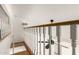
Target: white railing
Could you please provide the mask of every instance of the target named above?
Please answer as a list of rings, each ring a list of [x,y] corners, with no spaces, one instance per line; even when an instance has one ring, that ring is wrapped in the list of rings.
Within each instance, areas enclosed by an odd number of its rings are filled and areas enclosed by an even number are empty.
[[[46,24],[35,26],[25,28],[26,30],[25,29],[26,33],[28,31],[30,35],[28,36],[31,37],[31,40],[34,40],[32,42],[34,47],[33,48],[33,53],[36,55],[46,55],[46,54],[50,55],[54,54],[52,55],[60,55],[64,54],[65,51],[65,54],[69,54],[76,55],[77,51],[76,53],[76,44],[77,46],[76,42],[77,38],[77,34],[78,30],[77,29],[77,25],[79,24],[79,20],[74,20],[76,21],[70,21],[55,23]],[[62,40],[61,32],[61,28],[62,26],[66,27],[69,26],[69,28],[67,29],[64,28],[64,32],[66,32],[62,35],[64,35],[64,37]],[[68,33],[70,34],[65,36],[65,34],[66,34]],[[55,28],[55,30],[52,29]],[[53,35],[54,32],[55,35]],[[29,39],[30,41],[30,38],[28,38]],[[68,37],[69,37],[68,39],[67,37]],[[67,39],[66,41],[66,37]]]

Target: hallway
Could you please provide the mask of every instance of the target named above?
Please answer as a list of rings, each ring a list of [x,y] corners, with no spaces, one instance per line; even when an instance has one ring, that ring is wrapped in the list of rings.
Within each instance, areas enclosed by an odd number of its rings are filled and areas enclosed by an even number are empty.
[[[79,55],[79,6],[77,3],[76,5],[70,4],[72,5],[66,4],[3,4],[5,5],[1,4],[0,5],[0,55]]]

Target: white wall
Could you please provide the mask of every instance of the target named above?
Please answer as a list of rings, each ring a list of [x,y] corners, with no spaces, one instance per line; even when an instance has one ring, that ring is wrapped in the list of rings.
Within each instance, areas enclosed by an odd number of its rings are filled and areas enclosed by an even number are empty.
[[[33,32],[29,32],[29,30],[26,31],[28,32],[24,31],[24,40],[25,42],[33,52],[34,49],[34,45],[33,47],[34,43],[33,44],[34,41]]]
[[[9,52],[12,40],[12,36],[10,35],[8,36],[4,39],[0,41],[0,55],[9,55]]]
[[[13,37],[14,42],[19,42],[23,41],[23,31],[22,33],[23,29],[21,24],[22,20],[21,22],[22,19],[17,17],[17,16],[14,15],[15,11],[13,11],[12,6],[9,4],[5,4],[6,7],[11,17],[11,27],[12,31],[11,31],[13,35],[12,37]],[[19,8],[18,12],[20,10]],[[21,14],[20,11],[19,13]]]
[[[21,22],[21,20],[16,18],[13,18],[13,41],[16,42],[22,42],[24,38],[23,37],[23,28]]]
[[[9,54],[9,51],[12,40],[12,32],[11,35],[8,36],[4,39],[0,41],[0,55],[4,54],[3,55]],[[7,11],[6,7],[3,5],[2,5],[4,10]],[[10,22],[12,20],[9,13],[7,12],[6,12],[9,16],[10,18]],[[11,28],[10,29],[11,31]]]
[[[9,54],[9,52],[12,41],[16,42],[20,42],[24,40],[21,39],[23,39],[22,34],[23,36],[23,32],[21,31],[23,31],[21,23],[21,21],[14,17],[13,16],[11,10],[10,12],[10,7],[7,5],[2,5],[5,11],[6,11],[10,18],[11,28],[11,35],[8,36],[4,39],[0,41],[0,55],[5,55]]]
[[[23,20],[27,22],[29,26],[31,26],[41,24],[50,23],[50,19],[54,19],[52,20],[59,22],[57,21],[62,21],[66,20],[64,21],[71,20],[79,19],[79,11],[78,13],[79,9],[79,5],[65,5],[59,4],[61,5],[57,4],[58,5],[50,4],[45,5],[43,4],[36,5],[38,4],[34,5],[31,5],[29,6],[30,8],[28,12],[29,13],[25,13],[27,14],[23,16],[27,17]]]

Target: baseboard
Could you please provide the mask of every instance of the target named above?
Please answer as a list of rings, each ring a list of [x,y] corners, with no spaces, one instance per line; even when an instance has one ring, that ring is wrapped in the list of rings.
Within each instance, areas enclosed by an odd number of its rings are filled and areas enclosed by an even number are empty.
[[[26,48],[29,53],[29,55],[34,55],[32,51],[26,43],[24,41],[24,44]]]
[[[24,46],[22,45],[24,45],[24,41],[20,42],[18,42],[14,43],[14,47]],[[10,48],[13,48],[13,43],[12,43]]]

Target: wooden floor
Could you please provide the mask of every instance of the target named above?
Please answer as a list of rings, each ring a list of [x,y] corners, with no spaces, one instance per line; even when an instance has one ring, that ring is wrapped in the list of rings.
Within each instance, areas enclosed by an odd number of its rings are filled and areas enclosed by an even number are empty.
[[[14,43],[14,48],[17,47],[24,46],[25,46],[26,49],[26,51],[21,51],[17,53],[13,54],[14,55],[30,55],[30,54],[27,50],[26,46],[24,44],[24,42],[17,42],[19,43]],[[11,45],[11,47],[12,49],[13,45]]]
[[[27,52],[29,51],[23,51],[19,52],[14,54],[15,55],[31,55]]]

